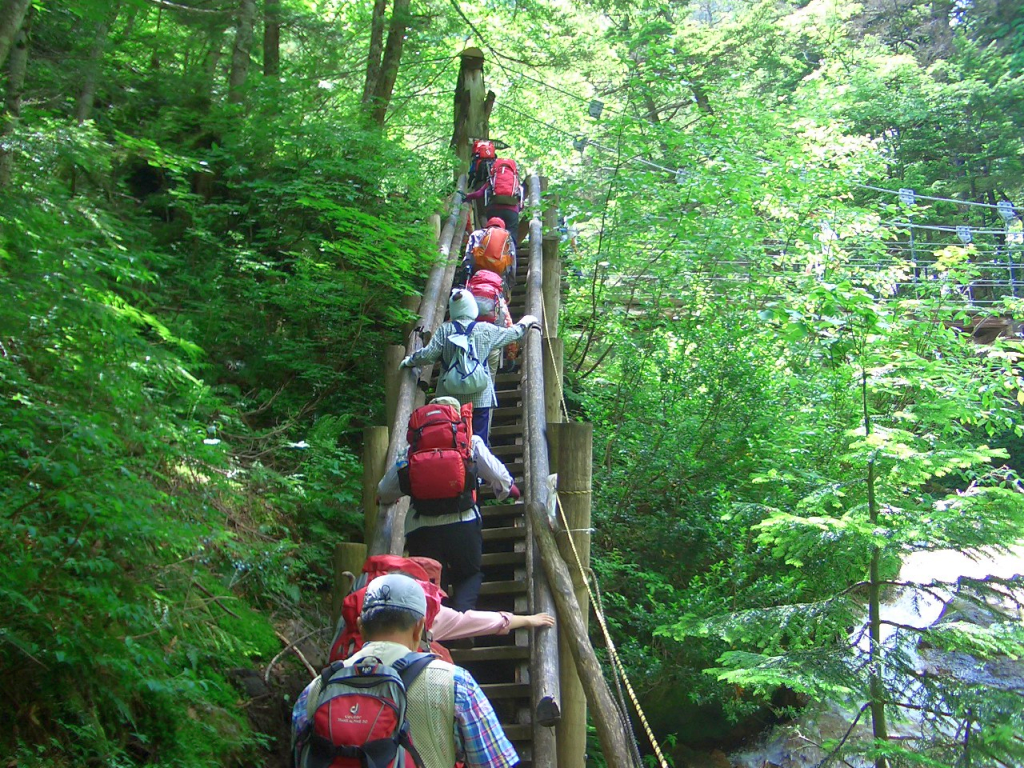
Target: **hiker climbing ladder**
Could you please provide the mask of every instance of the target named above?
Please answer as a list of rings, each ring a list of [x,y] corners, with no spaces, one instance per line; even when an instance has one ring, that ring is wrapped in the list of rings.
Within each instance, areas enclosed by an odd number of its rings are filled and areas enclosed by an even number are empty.
[[[525,768],[582,768],[585,759],[586,710],[588,706],[607,762],[623,768],[637,764],[625,715],[615,705],[591,645],[577,593],[586,576],[576,550],[572,577],[552,531],[570,527],[551,516],[548,484],[550,471],[547,421],[561,418],[561,346],[556,336],[560,280],[556,227],[557,211],[549,204],[541,217],[543,180],[533,175],[526,180],[528,221],[520,230],[519,263],[510,303],[512,318],[528,314],[544,318],[543,329],[528,330],[518,373],[500,373],[495,381],[498,403],[492,412],[491,439],[493,452],[504,462],[523,493],[523,502],[496,503],[489,489],[481,489],[484,579],[477,608],[529,613],[557,613],[558,626],[516,630],[506,637],[478,638],[472,648],[455,648],[452,655],[482,684]],[[408,499],[376,508],[369,501],[377,477],[404,453],[406,428],[412,410],[425,401],[418,384],[432,381],[436,372],[428,366],[417,376],[396,366],[403,356],[415,352],[442,322],[455,272],[462,255],[470,206],[464,204],[465,174],[456,182],[459,191],[443,229],[435,218],[440,260],[431,272],[418,305],[418,320],[407,330],[404,348],[390,347],[384,355],[390,432],[385,448],[379,432],[367,432],[364,499],[367,545],[340,544],[336,553],[336,574],[359,569],[364,554],[402,553],[404,545],[403,525]],[[464,51],[456,102],[456,150],[468,168],[469,142],[472,137],[487,137],[487,117],[493,94],[484,105],[481,52],[475,48]],[[561,674],[564,670],[571,695],[579,699],[562,722]],[[558,632],[563,636],[562,659],[570,662],[560,671]],[[335,605],[339,605],[345,579],[339,578]],[[573,449],[590,457],[589,445]],[[589,498],[589,488],[577,492]]]

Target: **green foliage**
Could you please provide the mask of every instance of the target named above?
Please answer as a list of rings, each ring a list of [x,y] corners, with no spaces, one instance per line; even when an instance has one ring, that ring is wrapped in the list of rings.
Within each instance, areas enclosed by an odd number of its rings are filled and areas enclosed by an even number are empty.
[[[34,96],[3,145],[14,176],[0,199],[0,554],[9,565],[0,592],[0,681],[10,694],[0,708],[0,750],[22,765],[112,765],[209,766],[249,763],[266,738],[251,731],[228,672],[237,666],[263,666],[281,649],[272,621],[299,615],[303,588],[319,589],[327,579],[328,554],[337,540],[361,535],[357,436],[382,412],[381,360],[367,351],[391,342],[407,319],[400,302],[432,264],[431,232],[424,219],[437,197],[406,149],[361,128],[345,89],[319,88],[311,67],[340,43],[319,16],[300,4],[284,4],[294,23],[307,26],[279,82],[252,83],[246,112],[223,102],[215,72],[192,66],[218,46],[227,24],[126,1],[112,23],[93,119],[76,125],[62,96],[79,88],[77,69],[90,53],[76,37],[109,16],[104,2],[53,8],[37,17],[26,90]]]
[[[906,207],[853,181],[989,203],[1023,193],[1021,14],[1006,1],[956,5],[943,20],[933,4],[760,3],[741,8],[611,0],[472,4],[417,0],[385,129],[366,130],[360,106],[372,2],[282,0],[281,71],[263,77],[257,45],[240,104],[226,98],[235,24],[231,13],[137,0],[85,0],[37,7],[21,120],[4,120],[0,157],[13,174],[0,199],[0,553],[10,565],[0,595],[0,682],[14,693],[0,710],[0,747],[23,765],[216,765],[243,762],[259,740],[238,717],[226,669],[265,662],[279,646],[270,621],[296,612],[328,580],[327,556],[336,540],[361,537],[358,437],[384,410],[380,351],[409,319],[399,307],[433,262],[429,215],[450,189],[449,118],[458,51],[467,41],[487,54],[487,85],[498,93],[490,129],[526,167],[548,174],[566,215],[564,329],[569,414],[595,422],[595,558],[613,633],[658,731],[678,746],[747,737],[746,725],[792,712],[770,699],[780,687],[859,706],[871,691],[839,658],[860,615],[869,561],[877,556],[883,578],[894,578],[907,551],[1011,545],[1024,522],[1019,490],[1021,345],[1005,341],[981,354],[959,329],[979,316],[967,299],[993,269],[984,244],[910,243],[895,221],[1001,227],[988,209],[925,201]],[[1013,762],[1021,708],[1001,693],[951,685],[921,695],[971,728],[977,754]],[[934,646],[981,657],[1020,653],[1012,628],[948,626],[928,634]],[[918,755],[887,746],[895,761],[953,765],[962,756],[939,736]],[[1020,311],[1019,300],[990,291],[994,314]],[[76,120],[77,100],[94,73],[90,117]],[[864,474],[870,464],[877,488],[873,523]],[[591,96],[607,102],[601,119],[584,117]]]

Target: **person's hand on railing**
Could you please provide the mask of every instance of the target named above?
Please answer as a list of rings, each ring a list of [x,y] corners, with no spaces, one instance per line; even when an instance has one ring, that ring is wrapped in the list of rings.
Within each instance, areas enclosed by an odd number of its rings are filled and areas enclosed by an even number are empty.
[[[529,314],[523,316],[519,322],[519,324],[524,326],[528,329],[531,327],[540,327],[540,321],[536,316]]]

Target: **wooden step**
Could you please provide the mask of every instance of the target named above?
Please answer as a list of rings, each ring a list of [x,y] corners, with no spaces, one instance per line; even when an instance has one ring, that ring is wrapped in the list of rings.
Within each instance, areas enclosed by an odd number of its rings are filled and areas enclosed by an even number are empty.
[[[449,649],[455,664],[463,665],[468,662],[503,661],[528,660],[530,656],[530,648],[525,646],[504,645],[500,646],[477,647],[464,649]]]
[[[525,513],[525,503],[521,502],[486,505],[480,507],[482,516],[489,519],[507,517],[511,519],[516,517],[521,516]]]
[[[523,433],[523,424],[492,425],[489,430],[489,435],[494,436],[517,436],[521,437]]]
[[[525,540],[526,536],[526,531],[525,527],[502,527],[500,528],[490,528],[482,530],[482,537],[484,542],[493,541],[504,541]]]
[[[521,404],[523,397],[522,391],[519,389],[505,391],[497,390],[496,395],[498,402],[498,407],[517,407]]]
[[[530,698],[531,694],[531,687],[529,683],[501,683],[499,684],[485,684],[480,686],[488,699]]]
[[[532,739],[532,726],[528,724],[502,724],[502,728],[507,738],[511,741],[526,741]],[[524,763],[519,763],[519,768],[523,768]]]
[[[493,581],[491,582],[485,582],[481,585],[480,596],[499,595],[508,595],[525,594],[529,591],[525,581]]]
[[[525,449],[524,444],[513,444],[509,445],[498,445],[490,447],[491,453],[497,457],[502,458],[518,458],[523,456]]]
[[[505,461],[504,464],[509,473],[514,477],[519,477],[523,476],[524,466],[522,459],[517,460],[519,461]]]
[[[505,384],[514,383],[518,384],[521,380],[521,372],[514,373],[498,373],[494,378],[496,386],[500,384]]]
[[[492,422],[495,419],[500,419],[521,418],[523,415],[523,406],[519,405],[515,406],[501,406],[491,409]]]
[[[498,553],[483,553],[481,563],[482,568],[486,569],[490,567],[525,565],[526,561],[526,552],[500,552]]]

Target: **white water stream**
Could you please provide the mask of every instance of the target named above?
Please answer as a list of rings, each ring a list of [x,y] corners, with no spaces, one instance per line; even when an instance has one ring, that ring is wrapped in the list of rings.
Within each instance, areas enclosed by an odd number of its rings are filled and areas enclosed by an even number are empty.
[[[975,558],[953,551],[918,552],[907,557],[900,572],[899,582],[936,586],[926,591],[906,587],[893,593],[881,607],[882,620],[909,627],[926,628],[938,622],[946,605],[953,599],[958,578],[983,579],[987,577],[1008,578],[1024,573],[1024,545],[1005,553],[987,552]],[[842,738],[856,715],[836,704],[824,703],[810,706],[797,721],[776,727],[757,747],[729,755],[729,763],[735,768],[815,768],[826,755],[816,746],[824,739]],[[1016,663],[999,666],[983,665],[964,655],[943,655],[939,664],[914,650],[910,654],[919,670],[978,682],[1019,688],[1024,694],[1024,667]],[[913,711],[901,710],[902,722],[891,730],[893,734],[911,735],[921,721]],[[900,630],[885,623],[882,628],[882,645],[893,645]],[[870,724],[865,714],[854,732],[855,737],[870,737]],[[867,630],[862,628],[856,632],[859,651],[867,652]],[[869,768],[873,763],[847,758],[845,764],[854,768]],[[909,689],[902,694],[912,700],[914,692]]]

